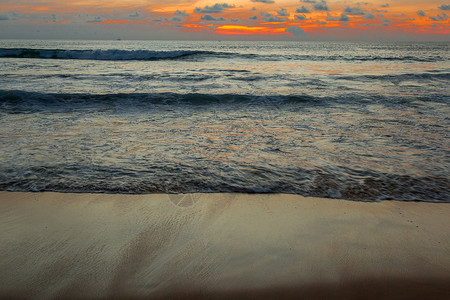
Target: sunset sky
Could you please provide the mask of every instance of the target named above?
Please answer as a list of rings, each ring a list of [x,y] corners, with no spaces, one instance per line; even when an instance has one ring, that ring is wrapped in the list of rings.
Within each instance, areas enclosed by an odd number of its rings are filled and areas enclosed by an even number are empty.
[[[450,41],[450,4],[441,0],[371,0],[364,2],[341,0],[251,0],[218,2],[207,0],[192,1],[174,0],[157,1],[153,0],[26,0],[0,0],[0,38],[54,38],[77,39],[173,39],[211,40],[246,39],[257,40],[389,40]]]

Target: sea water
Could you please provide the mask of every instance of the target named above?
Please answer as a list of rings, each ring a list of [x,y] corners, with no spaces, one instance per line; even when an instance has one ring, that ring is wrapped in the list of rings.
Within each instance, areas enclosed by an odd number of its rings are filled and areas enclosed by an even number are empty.
[[[449,166],[450,68],[448,43],[257,42],[99,41],[70,41],[2,40],[0,44],[0,190],[28,191],[141,193],[231,192],[260,193],[292,193],[302,195],[372,201],[387,199],[450,202]]]

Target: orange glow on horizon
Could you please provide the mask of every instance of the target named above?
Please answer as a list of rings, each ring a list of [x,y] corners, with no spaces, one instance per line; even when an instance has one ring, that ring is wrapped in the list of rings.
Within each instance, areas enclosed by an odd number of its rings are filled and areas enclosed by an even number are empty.
[[[252,27],[239,25],[221,25],[223,26],[216,27],[214,31],[215,33],[223,35],[247,35],[251,34],[264,35],[277,35],[286,33],[286,28],[274,28],[259,26]]]

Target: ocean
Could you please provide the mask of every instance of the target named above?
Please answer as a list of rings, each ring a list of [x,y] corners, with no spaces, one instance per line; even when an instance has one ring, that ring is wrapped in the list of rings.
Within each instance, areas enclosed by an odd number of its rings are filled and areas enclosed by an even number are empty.
[[[103,193],[195,193],[237,192],[248,193],[286,193],[363,201],[397,200],[412,201],[450,202],[449,166],[450,82],[449,43],[272,42],[188,41],[67,41],[45,40],[1,40],[0,45],[0,191],[47,191]]]

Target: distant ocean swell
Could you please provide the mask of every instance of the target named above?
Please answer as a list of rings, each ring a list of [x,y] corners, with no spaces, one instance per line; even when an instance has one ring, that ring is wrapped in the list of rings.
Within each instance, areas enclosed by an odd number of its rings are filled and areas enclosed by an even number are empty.
[[[363,55],[344,56],[340,55],[296,55],[292,54],[278,55],[269,55],[246,53],[190,50],[162,51],[136,50],[78,50],[48,49],[4,48],[0,48],[0,58],[23,58],[46,59],[90,60],[108,60],[112,61],[129,60],[146,61],[182,59],[187,58],[204,58],[211,57],[236,59],[234,58],[255,59],[265,61],[293,60],[308,61],[392,61],[415,62],[426,62],[447,61],[446,57],[435,55],[427,57],[403,56],[385,56]]]

